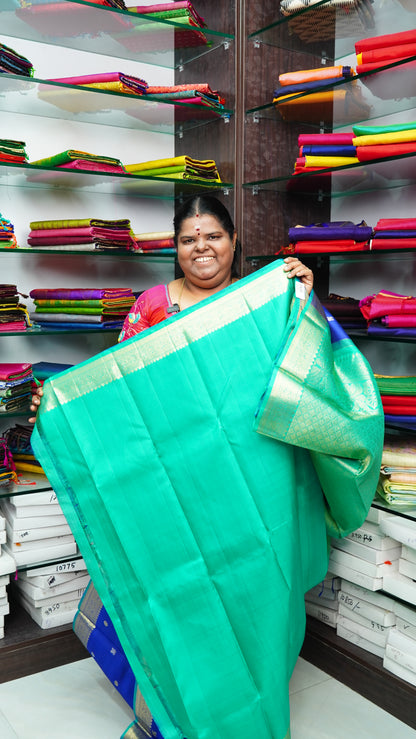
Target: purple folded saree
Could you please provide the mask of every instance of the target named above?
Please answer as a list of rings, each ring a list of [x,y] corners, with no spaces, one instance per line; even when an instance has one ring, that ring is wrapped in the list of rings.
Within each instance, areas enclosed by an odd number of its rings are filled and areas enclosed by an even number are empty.
[[[100,289],[92,288],[47,288],[45,289],[33,289],[30,293],[31,299],[53,299],[72,300],[76,299],[87,300],[96,300],[100,299],[130,297],[135,296],[130,288],[104,288]]]
[[[416,327],[412,328],[408,327],[385,327],[381,325],[377,324],[370,323],[368,327],[367,332],[369,336],[377,336],[381,338],[384,337],[394,337],[410,339],[416,339]]]
[[[368,226],[364,220],[357,224],[350,221],[335,221],[333,222],[312,224],[305,226],[298,226],[289,228],[288,234],[290,242],[317,240],[352,239],[361,242],[371,238],[373,231],[372,227]]]

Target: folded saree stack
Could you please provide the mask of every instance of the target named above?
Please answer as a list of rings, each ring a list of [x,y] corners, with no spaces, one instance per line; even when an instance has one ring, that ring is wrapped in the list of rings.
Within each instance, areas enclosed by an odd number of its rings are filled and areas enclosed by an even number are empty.
[[[14,233],[14,225],[10,221],[0,214],[0,248],[17,248],[17,242],[16,237]]]
[[[412,249],[416,248],[416,218],[384,218],[378,220],[374,229],[374,233],[371,242],[371,250],[398,249]]]
[[[134,249],[135,244],[129,219],[107,220],[92,218],[87,219],[75,219],[40,221],[35,221],[30,223],[31,230],[27,242],[32,247],[48,249],[90,251],[126,251]]]
[[[8,284],[0,284],[0,332],[16,332],[25,331],[31,324],[26,305],[21,303],[19,295],[16,285]]]
[[[110,157],[105,155],[98,155],[74,149],[69,149],[52,156],[30,162],[31,165],[48,168],[85,170],[88,171],[126,174],[126,170],[119,159]]]
[[[367,324],[361,312],[359,305],[359,300],[352,297],[339,295],[331,292],[326,298],[321,301],[324,307],[338,322],[345,330],[362,329],[367,329]]]
[[[407,507],[405,506],[416,507],[416,442],[410,437],[406,439],[399,439],[386,435],[383,447],[380,478],[376,493],[386,502],[394,506]]]
[[[336,221],[325,223],[318,223],[307,225],[299,225],[289,228],[288,234],[290,245],[282,248],[278,253],[286,254],[315,253],[326,253],[350,251],[361,251],[369,249],[369,240],[374,230],[364,220],[356,224],[351,221]]]
[[[416,376],[397,376],[375,375],[377,384],[380,392],[385,418],[385,423],[404,429],[416,430]]]
[[[39,462],[36,458],[30,444],[30,439],[33,428],[32,426],[23,424],[18,424],[6,430],[5,435],[15,466],[17,472],[24,472],[28,473],[44,474],[43,470]]]
[[[208,114],[217,113],[220,115],[224,109],[225,101],[216,90],[212,90],[208,83],[191,83],[185,84],[166,86],[157,86],[149,85],[145,93],[158,101],[165,102],[173,102],[193,106],[197,106]],[[175,119],[178,121],[186,120],[195,116],[195,111],[184,110],[182,106],[175,109]]]
[[[7,485],[11,482],[17,482],[17,475],[15,465],[12,454],[5,436],[0,436],[0,486]],[[0,532],[5,528],[3,523],[0,520]],[[0,533],[0,542],[1,544],[5,543],[2,534]],[[1,546],[0,548],[0,556],[1,554]]]
[[[136,36],[130,35],[121,41],[130,49],[158,49],[166,47],[167,40],[171,39],[172,27],[166,24],[155,25],[155,20],[174,22],[174,40],[175,48],[182,48],[209,45],[203,30],[207,26],[204,20],[198,13],[190,0],[178,0],[172,3],[160,3],[144,6],[131,6],[126,9],[132,13],[144,14],[150,18],[152,23],[145,23],[136,28]]]
[[[312,172],[335,167],[340,167],[359,163],[356,154],[356,148],[353,142],[355,133],[351,132],[341,133],[303,134],[298,135],[298,156],[295,162],[294,175],[298,174]]]
[[[26,146],[25,142],[16,140],[6,139],[0,139],[0,162],[6,163],[14,163],[19,164],[27,161],[27,156],[25,148]]]
[[[6,73],[20,75],[28,77],[32,77],[34,72],[33,65],[27,58],[19,54],[13,49],[1,43],[0,44],[0,73]]]
[[[357,60],[357,74],[363,74],[362,81],[370,89],[373,94],[382,99],[413,97],[413,88],[414,74],[416,67],[416,28],[401,32],[382,35],[363,39],[355,43],[355,48]]]
[[[0,363],[0,413],[17,413],[29,411],[31,398],[33,377],[32,366],[30,363]]]
[[[34,289],[29,293],[35,304],[35,310],[33,314],[33,320],[42,327],[64,330],[86,328],[120,330],[124,320],[135,300],[135,296],[130,288],[91,289],[85,288],[53,288],[51,289]]]
[[[321,5],[321,0],[280,0],[280,10],[283,15],[290,17],[289,24],[290,30],[306,43],[333,39],[336,33],[337,38],[357,36],[366,29],[374,27],[374,12],[372,6],[372,0],[331,0]],[[318,5],[311,13],[303,12],[314,5]]]
[[[147,254],[156,253],[162,254],[160,253],[172,254],[176,253],[174,242],[174,231],[166,231],[162,232],[153,232],[134,234],[134,238],[135,244],[134,251],[139,252],[146,252]]]
[[[370,335],[407,337],[412,339],[416,337],[416,297],[398,294],[383,290],[375,294],[364,297],[360,301],[360,308],[362,313],[368,324],[368,334]]]
[[[148,86],[146,81],[138,77],[120,72],[108,72],[57,78],[52,78],[48,81],[55,83],[94,89],[100,91],[116,92],[138,96],[142,96],[146,91]],[[80,108],[80,99],[78,95],[74,104],[74,90],[70,91],[46,84],[40,84],[38,91],[38,97],[61,108],[68,110],[74,110],[78,111]],[[89,98],[85,97],[84,105],[90,105]]]
[[[337,65],[330,67],[325,67],[286,73],[279,75],[279,86],[274,92],[273,102],[284,120],[293,120],[313,122],[332,121],[335,115],[338,119],[348,114],[348,120],[361,119],[369,114],[370,108],[362,98],[359,82],[353,79],[354,69],[350,66]],[[348,85],[341,84],[344,80]]]
[[[181,156],[126,165],[126,171],[134,175],[138,175],[148,177],[152,177],[191,180],[201,180],[205,182],[222,182],[214,160],[197,160],[185,155]]]
[[[358,160],[363,163],[382,158],[400,157],[416,153],[416,121],[413,121],[405,123],[393,124],[382,126],[371,126],[353,125],[354,138],[352,143],[356,148],[356,155]]]

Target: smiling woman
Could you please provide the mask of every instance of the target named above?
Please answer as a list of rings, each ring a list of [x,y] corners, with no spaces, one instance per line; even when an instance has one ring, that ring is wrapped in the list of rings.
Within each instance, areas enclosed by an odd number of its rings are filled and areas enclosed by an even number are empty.
[[[200,302],[232,284],[238,278],[237,263],[239,252],[239,244],[236,231],[229,212],[217,198],[210,196],[194,196],[185,202],[174,218],[174,238],[178,253],[178,261],[184,276],[165,285],[159,285],[146,291],[139,297],[125,321],[119,340],[124,340],[184,309]],[[284,260],[286,264],[285,269],[289,278],[298,277],[304,284],[308,294],[311,290],[313,285],[313,273],[295,257],[289,257]]]

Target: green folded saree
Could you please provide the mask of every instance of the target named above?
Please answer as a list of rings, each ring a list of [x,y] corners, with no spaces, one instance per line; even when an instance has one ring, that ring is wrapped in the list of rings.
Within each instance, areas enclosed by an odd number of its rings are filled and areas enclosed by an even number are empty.
[[[332,332],[317,298],[299,299],[279,260],[199,304],[47,381],[31,443],[67,517],[99,595],[113,623],[147,705],[164,739],[286,739],[290,736],[288,683],[304,638],[305,618],[304,593],[324,578],[327,570],[327,534],[343,536],[363,524],[377,487],[383,439],[383,413],[373,375],[364,357],[345,334]]]

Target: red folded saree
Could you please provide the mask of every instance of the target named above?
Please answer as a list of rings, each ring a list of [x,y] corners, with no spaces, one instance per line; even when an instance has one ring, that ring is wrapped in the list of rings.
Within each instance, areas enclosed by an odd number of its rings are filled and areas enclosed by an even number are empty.
[[[357,145],[356,150],[356,157],[361,162],[371,161],[377,159],[403,156],[409,154],[416,153],[416,141],[412,142],[393,144],[386,144],[362,146]]]
[[[380,35],[375,37],[371,37],[360,40],[355,43],[355,50],[357,54],[374,49],[384,48],[392,46],[398,46],[406,44],[416,44],[416,29],[412,29],[396,33]]]
[[[280,251],[275,253],[291,254],[294,253],[327,253],[349,251],[362,251],[370,249],[368,241],[361,242],[357,242],[351,239],[337,239],[339,240],[301,241],[295,243],[291,243],[288,247],[282,247]]]
[[[416,239],[412,238],[377,238],[371,240],[370,245],[370,250],[404,249],[416,249]]]

